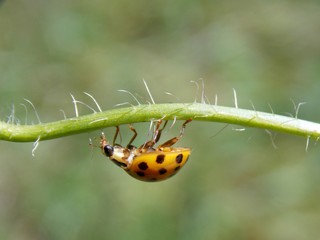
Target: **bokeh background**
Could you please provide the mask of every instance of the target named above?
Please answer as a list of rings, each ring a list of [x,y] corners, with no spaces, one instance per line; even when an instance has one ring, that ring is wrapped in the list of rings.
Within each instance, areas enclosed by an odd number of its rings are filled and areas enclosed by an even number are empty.
[[[266,111],[286,115],[295,114],[294,103],[307,102],[299,110],[299,118],[317,122],[320,118],[319,100],[320,84],[320,1],[199,1],[185,0],[169,1],[123,0],[97,1],[68,1],[12,0],[0,2],[0,116],[2,121],[9,121],[14,109],[15,121],[30,124],[37,123],[36,115],[24,98],[29,99],[34,105],[43,123],[63,119],[62,109],[69,118],[75,115],[70,94],[93,107],[92,101],[83,92],[91,93],[105,110],[114,108],[118,104],[125,103],[136,104],[130,95],[116,90],[128,90],[144,103],[150,100],[142,80],[146,80],[156,103],[201,101],[195,81],[201,86],[203,81],[207,98],[213,103],[216,95],[221,106],[234,106],[232,88],[236,89],[239,107]],[[0,239],[140,239],[267,239],[317,239],[320,235],[320,146],[312,140],[306,152],[306,138],[272,132],[272,137],[261,129],[236,130],[242,126],[227,126],[223,124],[193,121],[188,127],[179,145],[192,147],[192,155],[188,163],[178,175],[164,182],[146,183],[133,179],[103,156],[97,148],[89,148],[89,139],[99,137],[99,131],[42,142],[32,158],[33,143],[0,142]],[[139,132],[137,146],[146,140],[149,123],[134,124]],[[163,133],[164,140],[176,135],[181,123],[174,126]],[[131,134],[124,125],[122,131],[122,143],[127,142]],[[114,128],[105,130],[106,135],[113,137]],[[91,113],[86,107],[80,107],[81,114]]]

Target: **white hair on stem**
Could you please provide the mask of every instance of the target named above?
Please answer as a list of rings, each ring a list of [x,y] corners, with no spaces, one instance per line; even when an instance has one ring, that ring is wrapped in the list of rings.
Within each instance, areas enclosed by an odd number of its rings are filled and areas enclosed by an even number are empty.
[[[30,104],[34,111],[37,118],[39,124],[41,124],[40,118],[38,113],[35,107],[31,101],[25,98],[23,99]]]
[[[173,127],[176,122],[177,118],[175,115],[172,123],[170,127],[171,129]]]
[[[234,102],[236,110],[237,108],[238,110],[238,103],[236,90],[233,88]]]
[[[126,105],[130,105],[132,107],[136,107],[134,105],[128,102],[122,102],[124,103],[119,103],[114,105],[114,107],[117,107]]]
[[[250,99],[249,101],[254,111],[257,112],[253,103]]]
[[[66,114],[64,110],[61,109],[58,111],[62,112],[64,119],[65,120],[67,120]]]
[[[146,89],[153,104],[155,104],[155,102],[152,96],[147,84],[145,80],[143,79],[144,84]]]
[[[205,88],[204,81],[205,80],[201,79],[202,86],[201,97],[201,102],[202,104],[206,104]]]
[[[20,102],[21,107],[22,105],[25,110],[25,126],[27,124],[28,118],[28,110],[25,104],[21,103]]]
[[[295,113],[295,115],[294,115],[297,120],[298,116],[299,110],[302,105],[306,104],[306,102],[300,102],[297,106],[295,103],[293,99],[290,99],[294,107]]]
[[[197,103],[197,98],[199,90],[199,84],[195,81],[191,80],[190,82],[196,85],[197,90],[196,91],[194,102],[195,103]]]
[[[14,124],[15,122],[14,118],[15,120],[15,108],[14,104],[12,104],[10,116],[9,114],[7,122],[9,124]]]
[[[75,100],[75,102],[83,105],[90,109],[92,111],[94,112],[92,113],[97,113],[97,111],[93,108],[87,104],[81,101]]]
[[[206,104],[208,102],[209,104],[209,101],[205,93],[205,86],[204,81],[202,78],[198,80],[201,81],[201,99],[200,103],[202,104]],[[191,80],[190,82],[196,85],[196,89],[197,87],[195,98],[194,103],[197,103],[197,100],[200,88],[198,81],[195,81]]]
[[[246,128],[238,128],[232,127],[233,132],[234,131],[241,132],[246,131]]]
[[[79,117],[78,107],[77,106],[77,102],[73,95],[70,93],[74,107],[76,117]]]
[[[274,134],[270,131],[266,129],[265,128],[265,132],[269,135],[271,142],[272,145],[274,149],[277,149],[277,147],[274,140],[275,140],[276,135]]]
[[[205,98],[206,102],[204,103],[209,103],[207,104],[211,105],[211,103],[208,97],[205,95]]]
[[[272,107],[270,103],[268,103],[268,105],[270,109],[272,114],[274,114],[274,112]]]
[[[118,92],[122,92],[127,93],[136,101],[138,105],[141,105],[137,98],[133,95],[135,94],[133,94],[129,91],[121,89],[119,90],[118,91]],[[124,104],[118,104],[115,106],[120,106]],[[124,103],[125,104],[128,102]]]
[[[308,136],[307,139],[305,149],[306,152],[308,152],[308,149],[310,141],[310,136]]]
[[[93,100],[97,107],[100,112],[102,112],[102,110],[100,106],[94,97],[90,94],[86,92],[83,93],[85,94],[91,98]]]
[[[89,123],[89,125],[94,123],[104,121],[108,119],[108,117],[104,117],[106,118],[102,118],[94,120]]]
[[[97,113],[97,112],[94,108],[83,102],[75,99],[75,98],[70,92],[71,98],[72,96],[72,101],[74,105],[75,113],[76,117],[80,117],[79,116],[78,104],[81,104],[85,106],[95,113]],[[98,110],[101,111],[101,109],[96,100],[89,94],[85,92],[84,93],[88,96],[94,101],[97,106]]]
[[[177,100],[180,101],[180,98],[179,98],[173,94],[169,92],[165,92],[165,94],[173,97]]]
[[[251,105],[253,110],[254,110],[256,117],[258,117],[258,113],[252,101],[250,99],[249,101]]]
[[[40,137],[39,135],[37,139],[35,142],[34,141],[32,152],[32,156],[34,157],[35,156],[35,152],[39,145]]]

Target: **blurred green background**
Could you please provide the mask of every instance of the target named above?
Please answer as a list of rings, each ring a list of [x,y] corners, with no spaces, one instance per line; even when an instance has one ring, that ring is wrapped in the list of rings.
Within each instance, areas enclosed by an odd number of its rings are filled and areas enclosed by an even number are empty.
[[[23,99],[27,97],[35,106],[43,123],[63,119],[62,109],[68,117],[74,116],[70,93],[80,100],[92,105],[92,101],[82,92],[90,92],[105,110],[125,102],[136,104],[130,95],[116,91],[122,88],[138,95],[139,101],[145,104],[149,99],[142,80],[146,80],[156,102],[193,102],[197,96],[197,87],[192,81],[204,82],[206,95],[212,104],[217,93],[219,105],[234,106],[232,88],[237,90],[239,107],[252,109],[252,102],[256,110],[271,112],[269,103],[275,113],[286,115],[295,113],[291,99],[296,103],[307,102],[299,111],[300,118],[317,122],[320,118],[319,100],[320,84],[320,1],[193,1],[189,0],[165,1],[114,1],[38,1],[2,1],[0,8],[0,119],[7,122],[14,105],[16,120],[25,123],[26,113],[23,103],[28,107],[27,120],[29,124],[37,122],[34,111]],[[273,135],[275,148],[269,135],[262,129],[250,129],[235,131],[240,126],[229,126],[217,134],[226,125],[195,121],[188,125],[184,137],[176,146],[191,146],[192,154],[188,163],[178,175],[166,181],[157,183],[143,183],[132,178],[102,155],[98,148],[89,148],[89,138],[99,137],[99,131],[49,141],[41,142],[33,158],[31,154],[32,143],[0,142],[0,239],[149,239],[298,239],[318,239],[320,232],[320,146],[312,140],[306,153],[306,138],[277,133]],[[135,142],[138,146],[146,139],[149,123],[134,124],[140,134]],[[162,141],[177,135],[181,123],[177,123],[174,128],[165,130]],[[122,134],[124,144],[132,135],[123,125]],[[113,137],[114,128],[105,130],[107,136]],[[81,107],[81,114],[90,113],[88,109]]]

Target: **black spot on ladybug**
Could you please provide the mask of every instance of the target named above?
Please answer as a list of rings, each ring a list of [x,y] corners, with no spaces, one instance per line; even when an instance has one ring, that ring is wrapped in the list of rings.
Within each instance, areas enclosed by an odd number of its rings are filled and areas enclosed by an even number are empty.
[[[175,171],[177,171],[182,167],[178,166],[173,170]]]
[[[182,162],[183,156],[184,155],[181,154],[177,155],[176,160],[177,163],[180,164]]]
[[[164,162],[165,156],[166,155],[161,154],[157,156],[156,161],[158,164],[162,164]]]
[[[139,169],[142,170],[147,170],[148,168],[148,166],[146,162],[142,162],[138,164]]]
[[[159,174],[162,175],[166,173],[168,171],[164,168],[162,168],[159,170]]]
[[[145,175],[145,173],[141,171],[137,171],[136,174],[141,177],[144,177]]]

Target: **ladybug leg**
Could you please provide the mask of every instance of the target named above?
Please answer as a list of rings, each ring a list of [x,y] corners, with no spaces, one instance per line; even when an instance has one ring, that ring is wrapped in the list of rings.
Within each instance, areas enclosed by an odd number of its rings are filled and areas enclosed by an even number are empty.
[[[141,149],[148,149],[153,147],[159,140],[161,136],[162,131],[165,127],[167,124],[168,120],[166,120],[162,128],[160,130],[160,128],[162,121],[163,120],[158,120],[157,123],[154,133],[153,138],[152,140],[148,141],[138,148]]]
[[[131,149],[133,146],[131,145],[133,141],[134,141],[137,136],[137,133],[134,127],[130,124],[129,127],[131,131],[133,131],[134,134],[129,142],[127,146],[127,148]]]
[[[171,139],[160,145],[159,146],[158,148],[161,148],[170,147],[176,143],[178,141],[179,141],[182,136],[183,136],[185,128],[186,128],[186,124],[192,121],[192,119],[189,119],[185,121],[182,125],[182,127],[180,131],[180,135]]]
[[[106,144],[107,146],[107,140],[105,136],[104,132],[101,132],[100,141],[100,147],[103,153],[104,153],[104,150],[103,149]]]
[[[113,140],[113,145],[115,145],[116,140],[119,134],[120,134],[120,143],[121,141],[121,137],[120,130],[119,126],[116,126],[116,130]]]
[[[166,120],[162,128],[160,129],[159,129],[162,122],[162,120],[159,120],[157,124],[157,125],[154,136],[153,140],[154,144],[153,145],[157,143],[159,140],[161,136],[162,130],[166,127],[168,120]]]

